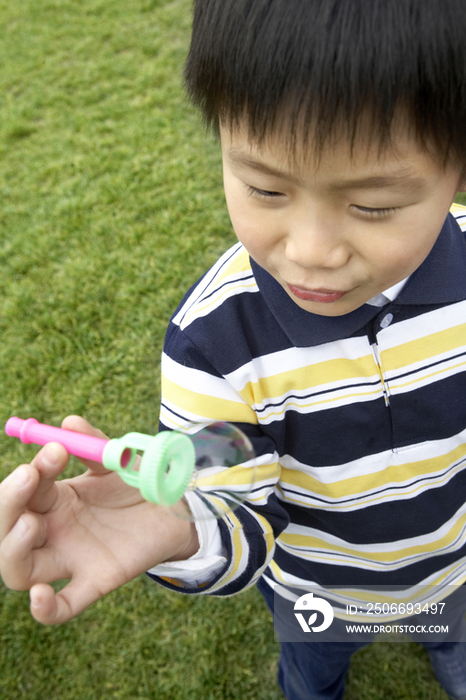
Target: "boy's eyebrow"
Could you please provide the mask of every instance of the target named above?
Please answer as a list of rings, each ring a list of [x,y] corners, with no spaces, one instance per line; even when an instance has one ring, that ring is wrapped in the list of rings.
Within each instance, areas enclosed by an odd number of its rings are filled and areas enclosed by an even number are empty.
[[[386,188],[402,190],[411,194],[420,193],[425,190],[426,182],[422,177],[413,177],[411,169],[390,175],[382,176],[371,176],[349,180],[343,180],[332,183],[331,188],[336,190],[345,189],[381,189]]]
[[[288,180],[297,184],[303,184],[303,179],[291,174],[271,167],[261,161],[254,158],[236,149],[232,149],[226,153],[226,157],[229,163],[234,166],[246,167],[265,174]]]
[[[414,193],[419,193],[424,190],[426,183],[422,177],[414,177],[413,172],[410,168],[405,168],[391,175],[381,176],[377,175],[360,178],[338,180],[331,183],[329,187],[333,190],[354,189],[380,189],[385,188],[400,189]],[[290,181],[299,185],[303,185],[305,180],[290,173],[273,168],[265,163],[235,149],[231,149],[226,155],[227,160],[233,165],[249,168],[262,173]]]

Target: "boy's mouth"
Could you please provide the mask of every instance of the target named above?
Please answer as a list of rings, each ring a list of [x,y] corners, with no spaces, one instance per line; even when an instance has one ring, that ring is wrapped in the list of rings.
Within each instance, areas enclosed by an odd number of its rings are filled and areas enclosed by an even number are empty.
[[[343,291],[338,291],[323,289],[311,290],[298,287],[288,284],[287,286],[293,295],[302,300],[324,303],[331,303],[337,301],[349,292]]]

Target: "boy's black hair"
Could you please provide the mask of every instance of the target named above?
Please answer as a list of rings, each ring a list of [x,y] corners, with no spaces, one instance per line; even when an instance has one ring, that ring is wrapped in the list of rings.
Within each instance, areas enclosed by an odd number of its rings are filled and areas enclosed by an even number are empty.
[[[389,144],[394,115],[405,114],[414,135],[423,146],[430,147],[446,161],[452,159],[466,169],[466,0],[195,0],[192,41],[185,68],[185,82],[189,96],[202,111],[207,124],[217,130],[220,121],[232,127],[245,119],[251,137],[260,142],[285,119],[292,149],[309,138],[318,153],[331,136],[343,133],[352,141],[367,129],[382,147]]]

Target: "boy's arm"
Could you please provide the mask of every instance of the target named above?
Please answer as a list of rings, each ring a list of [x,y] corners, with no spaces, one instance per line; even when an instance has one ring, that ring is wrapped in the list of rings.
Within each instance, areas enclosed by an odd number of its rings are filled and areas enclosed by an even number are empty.
[[[178,577],[172,574],[168,582],[163,579],[162,567],[157,567],[155,579],[163,585],[187,593],[213,594],[223,596],[238,592],[254,584],[271,561],[274,552],[276,538],[288,524],[288,515],[277,498],[276,487],[281,475],[281,469],[273,440],[262,430],[252,407],[225,376],[213,364],[200,347],[215,347],[214,343],[195,342],[190,336],[172,322],[167,333],[162,361],[162,390],[161,429],[173,429],[189,431],[216,421],[236,423],[251,440],[257,457],[257,472],[253,490],[245,504],[220,520],[210,522],[210,527],[219,528],[226,562],[221,570],[203,580],[199,574],[200,586],[185,584],[194,577],[185,577],[180,567]]]
[[[62,445],[45,446],[30,464],[19,467],[0,484],[0,572],[6,585],[14,590],[30,590],[31,612],[38,621],[47,624],[57,624],[68,621],[101,597],[163,561],[187,559],[199,549],[195,524],[175,518],[165,509],[143,500],[138,490],[128,486],[115,474],[96,464],[87,462],[88,473],[72,479],[56,481],[68,462],[68,456]],[[69,417],[63,424],[67,429],[102,437],[102,433],[78,417]],[[71,579],[57,595],[49,584],[60,579]]]

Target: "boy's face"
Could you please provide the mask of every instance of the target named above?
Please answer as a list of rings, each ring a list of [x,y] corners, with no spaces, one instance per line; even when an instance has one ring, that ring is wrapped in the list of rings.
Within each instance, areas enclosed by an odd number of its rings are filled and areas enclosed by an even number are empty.
[[[351,157],[348,144],[343,141],[325,151],[317,163],[311,156],[291,163],[286,145],[277,136],[267,139],[261,147],[250,140],[245,130],[221,128],[225,194],[232,222],[237,236],[255,261],[275,278],[299,307],[317,315],[338,316],[355,310],[373,297],[401,281],[417,269],[427,256],[435,243],[457,191],[461,188],[459,169],[438,163],[412,139],[402,135],[393,139],[394,147],[380,155],[378,147],[355,146]]]

